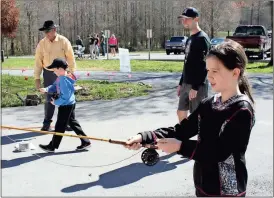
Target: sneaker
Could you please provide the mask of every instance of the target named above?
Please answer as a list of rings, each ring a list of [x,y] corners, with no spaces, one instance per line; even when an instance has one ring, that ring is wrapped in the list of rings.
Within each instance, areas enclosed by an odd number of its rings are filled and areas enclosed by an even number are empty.
[[[40,143],[39,147],[46,152],[54,152],[55,150],[55,149],[48,145],[41,145]]]
[[[91,147],[91,143],[89,141],[88,143],[86,142],[84,143],[83,143],[75,149],[78,150],[83,150],[88,148]]]
[[[39,130],[43,131],[47,131],[52,132],[55,131],[50,128],[50,125],[43,125],[43,127]]]
[[[71,127],[68,125],[67,124],[66,131],[73,131]]]

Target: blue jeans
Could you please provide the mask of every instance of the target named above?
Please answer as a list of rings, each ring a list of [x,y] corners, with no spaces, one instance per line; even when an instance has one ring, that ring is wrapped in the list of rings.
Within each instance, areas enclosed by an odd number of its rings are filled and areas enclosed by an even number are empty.
[[[52,95],[48,94],[44,94],[46,95],[46,99],[44,107],[44,118],[43,125],[45,125],[49,126],[51,124],[55,109],[55,106],[50,103]],[[56,74],[54,72],[43,69],[44,88],[45,87],[46,87],[53,84],[57,78]]]
[[[101,43],[100,46],[101,44],[102,52],[102,56],[105,56],[106,51],[105,46],[106,46],[105,43]]]

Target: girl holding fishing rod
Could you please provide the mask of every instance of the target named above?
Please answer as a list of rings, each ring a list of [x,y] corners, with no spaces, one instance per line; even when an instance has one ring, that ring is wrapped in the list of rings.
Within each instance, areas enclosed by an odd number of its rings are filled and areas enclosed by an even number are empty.
[[[245,71],[247,60],[244,50],[241,45],[231,40],[228,40],[223,43],[211,49],[207,55],[206,59],[206,63],[208,79],[213,90],[219,93],[202,101],[199,106],[190,116],[174,126],[175,127],[160,128],[154,131],[141,132],[128,140],[125,148],[136,150],[141,148],[142,144],[149,144],[156,141],[158,149],[168,153],[176,153],[195,161],[194,168],[194,183],[196,191],[196,196],[245,196],[248,176],[245,158],[245,154],[249,142],[250,134],[255,122],[254,109],[253,105],[254,101],[250,89],[249,83],[245,75]],[[197,140],[189,140],[196,135],[198,136]]]

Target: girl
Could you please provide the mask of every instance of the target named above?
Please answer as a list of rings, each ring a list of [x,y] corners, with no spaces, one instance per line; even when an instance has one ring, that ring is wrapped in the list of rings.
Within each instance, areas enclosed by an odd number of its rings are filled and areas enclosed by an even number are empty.
[[[226,40],[225,42],[211,49],[206,58],[206,65],[208,73],[208,79],[213,90],[220,93],[203,100],[196,110],[189,117],[172,127],[158,129],[154,131],[149,131],[140,133],[128,140],[126,148],[133,149],[137,149],[141,148],[141,144],[150,144],[155,142],[160,150],[169,153],[178,152],[176,153],[195,161],[194,168],[194,182],[197,196],[245,196],[248,176],[245,161],[245,154],[249,140],[250,134],[255,122],[253,102],[249,84],[244,72],[247,62],[247,58],[241,45],[231,40]],[[197,140],[191,140],[189,139],[197,134]]]
[[[109,40],[109,43],[112,55],[114,58],[116,55],[116,50],[117,44],[117,40],[114,34],[113,33]]]

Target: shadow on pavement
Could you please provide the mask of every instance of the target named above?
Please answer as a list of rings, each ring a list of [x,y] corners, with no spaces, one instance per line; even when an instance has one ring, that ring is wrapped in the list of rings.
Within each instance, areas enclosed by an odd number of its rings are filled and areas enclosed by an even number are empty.
[[[48,156],[57,155],[71,154],[78,153],[87,152],[87,150],[78,151],[74,150],[76,151],[67,151],[51,153],[36,153],[30,156],[19,158],[14,159],[10,160],[1,160],[2,169],[15,167],[20,165],[24,164],[40,159]],[[40,157],[36,156],[39,155]]]
[[[97,181],[86,183],[80,184],[76,184],[72,186],[67,187],[61,190],[61,192],[66,193],[71,193],[79,191],[87,190],[89,188],[96,186],[101,186],[106,189],[110,188],[114,188],[124,186],[138,181],[145,177],[153,175],[164,172],[170,171],[177,168],[178,165],[183,164],[191,160],[187,159],[180,160],[176,162],[170,163],[165,160],[177,154],[174,154],[174,153],[161,157],[160,161],[154,166],[153,167],[149,167],[145,165],[142,163],[134,163],[127,166],[116,169],[109,172],[107,172],[99,176],[99,178]]]
[[[1,144],[4,145],[10,144],[23,141],[24,140],[28,140],[32,139],[32,138],[37,136],[46,135],[46,134],[31,132],[25,132],[27,133],[13,134],[9,135],[1,136]],[[10,138],[12,139],[9,139]],[[15,141],[12,141],[13,140]]]

